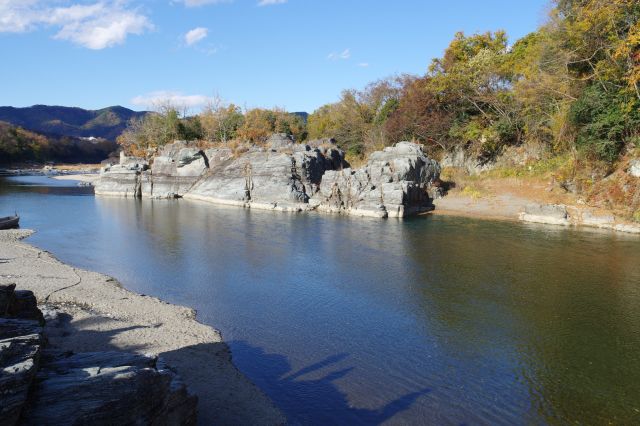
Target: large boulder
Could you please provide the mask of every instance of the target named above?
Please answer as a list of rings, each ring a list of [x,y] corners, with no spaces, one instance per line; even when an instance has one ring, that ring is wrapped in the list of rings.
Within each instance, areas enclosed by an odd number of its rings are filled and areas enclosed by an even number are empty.
[[[40,364],[41,353],[45,343],[43,332],[42,314],[38,308],[35,297],[31,291],[15,291],[15,284],[0,285],[0,413],[0,425],[13,425],[17,424],[28,403],[28,398]]]
[[[309,209],[308,201],[317,191],[326,171],[338,168],[344,164],[344,153],[336,148],[312,148],[305,144],[297,144],[281,135],[277,135],[267,140],[267,149],[255,147],[243,155],[226,158],[224,161],[212,162],[208,174],[195,184],[184,197],[214,202],[248,207],[295,211]]]
[[[148,174],[149,163],[143,159],[135,157],[128,157],[121,153],[119,164],[114,164],[108,163],[101,168],[100,179],[95,182],[95,194],[100,195],[130,197],[137,198],[141,196],[142,190],[143,175]]]
[[[151,177],[143,181],[142,188],[142,196],[153,198],[174,198],[183,196],[209,168],[209,162],[207,154],[202,150],[183,141],[178,141],[164,147],[158,156],[154,158],[151,168]]]
[[[520,214],[520,220],[527,222],[566,226],[571,224],[566,205],[546,204],[531,203],[525,207],[525,211]]]
[[[44,343],[42,328],[36,321],[9,319],[0,319],[0,424],[7,425],[16,425],[28,401],[29,393],[36,376]]]
[[[366,216],[383,217],[402,217],[433,209],[430,193],[432,184],[439,179],[440,167],[436,161],[429,159],[418,144],[407,142],[401,142],[392,147],[388,147],[383,150],[372,153],[366,166],[360,169],[354,170],[349,168],[337,171],[329,171],[323,176],[319,191],[310,202],[320,210]]]
[[[158,365],[156,357],[118,352],[101,352],[73,354],[52,352],[45,354],[28,410],[23,414],[23,425],[59,424],[82,424],[103,425],[126,424],[171,425],[196,425],[196,413],[197,397],[188,392],[185,385],[177,379],[174,373]]]
[[[10,426],[16,425],[73,424],[111,425],[118,424],[172,425],[196,425],[197,397],[189,392],[186,386],[175,373],[155,357],[121,352],[64,353],[47,350],[43,326],[43,316],[37,305],[33,293],[29,291],[14,291],[14,285],[4,285],[0,288],[7,293],[9,302],[4,315],[0,315],[0,424]]]

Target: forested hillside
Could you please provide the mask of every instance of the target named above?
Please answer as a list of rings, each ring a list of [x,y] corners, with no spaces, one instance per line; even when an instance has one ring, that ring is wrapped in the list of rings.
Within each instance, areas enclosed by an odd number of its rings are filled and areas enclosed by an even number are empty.
[[[0,165],[7,165],[26,162],[36,162],[41,163],[49,161],[72,163],[98,163],[106,158],[118,148],[114,142],[103,139],[85,140],[66,136],[59,137],[44,136],[4,122],[0,121]]]
[[[72,107],[37,105],[30,107],[23,108],[5,107],[0,107],[0,120],[38,133],[56,136],[89,137],[102,138],[113,141],[120,135],[132,118],[144,116],[145,112],[136,112],[123,107],[117,106],[96,110],[88,110]]]
[[[344,90],[338,102],[322,106],[306,119],[277,109],[243,111],[235,105],[215,104],[197,116],[182,121],[170,107],[146,119],[134,120],[123,143],[142,146],[160,144],[174,136],[195,138],[215,142],[237,139],[255,142],[271,131],[285,131],[294,134],[298,139],[332,137],[353,156],[361,156],[373,150],[405,139],[418,141],[440,151],[462,146],[481,160],[496,157],[507,146],[526,144],[542,144],[553,154],[576,151],[587,160],[614,163],[625,146],[639,144],[640,104],[640,2],[633,0],[556,0],[546,23],[537,31],[512,42],[502,30],[470,35],[457,32],[441,58],[433,59],[422,76],[403,75],[372,83],[363,90]]]

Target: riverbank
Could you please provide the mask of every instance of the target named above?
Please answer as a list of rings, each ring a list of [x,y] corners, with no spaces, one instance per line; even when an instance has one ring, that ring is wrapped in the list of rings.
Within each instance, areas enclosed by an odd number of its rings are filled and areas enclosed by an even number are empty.
[[[199,396],[198,415],[199,424],[285,424],[285,417],[262,392],[235,368],[231,360],[231,354],[218,331],[197,321],[195,312],[188,308],[169,304],[149,296],[135,294],[125,289],[114,279],[104,275],[72,267],[57,260],[52,254],[21,241],[33,232],[26,230],[0,231],[0,262],[2,266],[0,283],[16,283],[18,288],[31,290],[36,294],[39,304],[55,311],[59,320],[46,325],[45,329],[50,345],[56,349],[80,352],[115,350],[157,355],[179,374],[192,392]]]
[[[53,176],[51,177],[57,180],[70,181],[76,181],[89,183],[93,184],[100,179],[100,175],[96,173],[90,174],[84,173],[77,174],[61,175]]]
[[[508,193],[501,194],[496,196],[484,198],[476,198],[458,193],[454,193],[438,199],[434,200],[435,209],[427,214],[443,215],[484,219],[518,221],[520,213],[524,210],[527,204],[533,202],[533,200]]]

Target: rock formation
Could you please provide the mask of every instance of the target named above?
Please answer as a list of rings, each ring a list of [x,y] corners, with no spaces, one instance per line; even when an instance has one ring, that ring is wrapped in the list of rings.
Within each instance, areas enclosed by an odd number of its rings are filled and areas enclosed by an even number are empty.
[[[118,352],[72,353],[55,351],[47,348],[46,337],[43,332],[44,318],[42,312],[37,308],[35,296],[29,291],[15,291],[15,284],[0,285],[0,425],[84,424],[101,425],[124,424],[157,425],[192,425],[196,423],[197,397],[189,393],[186,387],[173,372],[161,363],[155,357]]]
[[[608,229],[620,232],[640,234],[640,226],[617,218],[609,212],[587,207],[570,206],[550,204],[541,204],[533,203],[526,206],[524,212],[521,212],[519,218],[525,222],[538,223],[551,225],[574,226],[581,226],[604,229]]]
[[[113,195],[155,198],[185,198],[246,207],[290,211],[313,210],[380,217],[401,217],[431,209],[430,198],[434,196],[431,185],[439,178],[440,166],[425,155],[420,145],[404,142],[372,154],[366,166],[360,169],[351,169],[345,160],[343,151],[337,148],[333,140],[317,140],[298,145],[289,137],[283,134],[275,134],[262,146],[247,147],[241,155],[228,148],[198,149],[182,141],[165,146],[153,160],[150,171],[143,160],[122,157],[119,165],[105,166],[95,187],[96,195]]]
[[[437,162],[426,157],[420,145],[408,142],[401,142],[392,147],[388,147],[383,150],[372,153],[366,166],[360,169],[354,170],[349,168],[338,171],[328,171],[323,177],[318,194],[311,201],[319,210],[333,212],[345,212],[356,215],[380,217],[402,217],[432,209],[431,200],[435,195],[432,191],[432,184],[439,178],[440,168]]]
[[[229,157],[224,161],[214,163],[208,172],[184,197],[188,198],[247,207],[292,211],[309,210],[309,200],[319,189],[320,184],[326,171],[340,169],[348,165],[344,160],[344,153],[332,145],[320,145],[313,148],[307,144],[296,144],[285,135],[274,135],[266,142],[266,148],[253,148],[243,155],[236,157]]]
[[[101,177],[95,184],[95,193],[98,195],[104,195],[128,197],[139,198],[142,194],[141,188],[142,184],[142,174],[150,167],[146,160],[139,158],[125,156],[121,152],[119,164],[106,164],[101,170]]]

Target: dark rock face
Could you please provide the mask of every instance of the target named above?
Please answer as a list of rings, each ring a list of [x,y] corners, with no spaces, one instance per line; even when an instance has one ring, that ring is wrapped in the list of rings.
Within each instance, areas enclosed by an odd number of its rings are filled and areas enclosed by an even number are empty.
[[[4,315],[13,318],[0,318],[0,425],[84,424],[101,425],[129,424],[144,425],[196,425],[197,396],[191,394],[175,373],[154,357],[120,352],[72,353],[53,352],[46,349],[46,338],[43,334],[44,321],[42,312],[38,309],[35,296],[29,291],[14,291],[15,284],[0,286],[0,294]]]
[[[37,301],[33,292],[26,290],[15,291],[13,301],[7,313],[9,317],[32,320],[37,321],[40,325],[44,325],[44,319],[42,313],[37,306]]]
[[[40,361],[44,340],[42,329],[37,322],[28,320],[0,319],[0,424],[7,425],[17,424],[27,400],[30,389],[34,381]]]
[[[14,296],[15,284],[10,284],[6,285],[0,285],[0,317],[5,316],[7,313],[12,302]]]
[[[34,389],[29,408],[23,416],[23,425],[59,424],[92,424],[97,425],[130,424],[165,425],[180,424],[184,425],[196,423],[196,410],[197,398],[186,391],[185,385],[179,382],[171,371],[157,368],[155,357],[115,352],[101,352],[97,353],[66,354],[45,353],[41,369],[37,376],[37,384]]]

